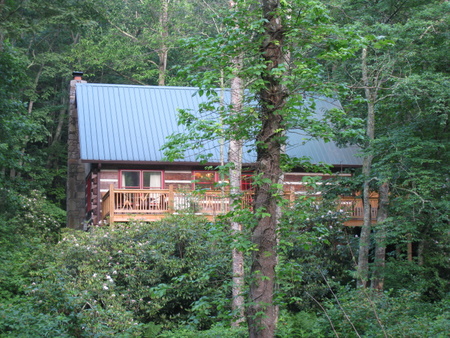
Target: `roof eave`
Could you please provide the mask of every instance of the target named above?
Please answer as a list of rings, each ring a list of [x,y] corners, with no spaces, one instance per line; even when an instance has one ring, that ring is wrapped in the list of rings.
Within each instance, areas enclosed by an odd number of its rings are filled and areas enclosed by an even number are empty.
[[[81,159],[82,163],[110,164],[125,165],[157,165],[162,166],[160,165],[181,166],[219,166],[222,164],[219,162],[203,162],[205,163],[190,161],[138,161],[116,160],[105,160],[85,159]],[[359,168],[363,165],[356,164],[331,164],[332,167],[337,168]],[[246,167],[252,166],[250,167],[256,166],[256,163],[243,163],[242,165]]]

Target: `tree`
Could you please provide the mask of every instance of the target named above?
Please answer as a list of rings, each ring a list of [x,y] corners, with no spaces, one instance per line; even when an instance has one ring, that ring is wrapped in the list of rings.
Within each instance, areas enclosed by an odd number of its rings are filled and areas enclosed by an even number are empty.
[[[358,273],[358,286],[364,287],[368,286],[369,276],[369,254],[372,224],[370,197],[371,194],[370,187],[372,179],[372,170],[373,154],[370,149],[375,138],[375,119],[376,107],[380,99],[380,93],[390,76],[391,71],[391,67],[388,62],[384,61],[384,66],[377,62],[369,69],[368,60],[368,52],[369,48],[366,46],[362,48],[361,67],[361,81],[364,91],[365,99],[367,103],[367,109],[366,142],[363,147],[368,150],[364,157],[362,170],[363,180],[363,204],[364,208],[363,219],[363,224],[361,228],[357,273]],[[384,206],[389,202],[383,201],[379,206]],[[389,197],[382,193],[384,199]],[[383,260],[379,255],[378,259]],[[382,211],[387,214],[387,210]],[[388,218],[385,214],[383,218]],[[378,251],[380,255],[382,251]]]
[[[237,326],[245,320],[244,305],[245,305],[244,292],[244,267],[245,259],[243,250],[233,246],[232,253],[232,271],[233,275],[232,292],[232,309],[236,316],[236,320],[232,321],[232,326]],[[241,190],[242,168],[242,157],[244,140],[236,138],[232,138],[229,143],[229,147],[228,160],[231,165],[229,170],[230,190],[230,197],[231,213],[237,210],[242,197]],[[241,114],[244,98],[244,88],[243,79],[239,76],[242,71],[244,52],[237,52],[231,60],[231,65],[233,69],[233,76],[231,80],[231,98],[232,114],[237,115]],[[231,227],[232,235],[239,237],[242,232],[242,225],[239,221],[231,218]],[[234,3],[229,3],[232,8],[237,5]],[[239,241],[238,237],[235,241]]]
[[[83,3],[88,13],[92,13],[96,18],[87,34],[82,35],[79,46],[73,51],[78,62],[87,73],[92,73],[92,78],[103,81],[142,84],[168,85],[177,80],[171,66],[182,66],[189,51],[185,50],[180,53],[179,40],[195,33],[199,34],[203,33],[210,34],[212,26],[208,20],[212,12],[209,8],[216,6],[215,1],[208,4],[208,10],[202,11],[205,5],[201,2],[186,0],[171,0],[115,1],[107,0],[99,1],[85,0]]]
[[[256,249],[252,255],[250,292],[249,293],[250,302],[247,319],[249,327],[250,337],[273,337],[276,327],[277,315],[273,297],[275,290],[275,268],[277,261],[277,237],[276,233],[278,222],[278,185],[282,174],[281,165],[283,131],[287,128],[281,111],[286,104],[287,90],[283,83],[279,71],[285,62],[284,57],[285,29],[280,15],[281,7],[279,0],[262,0],[262,16],[264,20],[263,33],[264,37],[260,48],[262,60],[265,66],[261,74],[261,79],[264,84],[260,91],[260,104],[259,119],[261,124],[256,141],[257,157],[257,168],[256,175],[259,181],[255,189],[255,201],[254,206],[256,214],[257,224],[252,230],[252,240]]]
[[[372,140],[360,143],[365,150],[366,164],[371,162],[370,171],[366,165],[364,175],[364,188],[379,192],[379,220],[386,219],[374,227],[366,227],[370,223],[367,216],[361,234],[358,273],[359,285],[367,285],[372,276],[372,287],[381,289],[387,272],[385,267],[386,257],[385,252],[387,244],[396,245],[398,254],[405,252],[410,261],[422,250],[414,249],[422,239],[427,227],[418,216],[417,210],[434,215],[424,223],[437,224],[443,228],[447,228],[431,191],[439,191],[429,178],[431,166],[436,174],[448,159],[445,153],[437,150],[435,140],[446,143],[446,127],[444,122],[430,122],[428,112],[433,109],[436,118],[443,118],[441,112],[447,104],[446,95],[434,79],[446,84],[447,79],[442,62],[441,50],[446,43],[442,36],[448,29],[448,20],[443,20],[442,15],[448,11],[448,5],[438,1],[380,1],[374,4],[363,3],[357,6],[349,1],[335,1],[333,9],[340,21],[365,38],[365,62],[358,64],[353,58],[336,68],[335,77],[345,73],[344,82],[355,78],[354,92],[364,96],[366,107],[357,106],[350,110],[353,116],[362,117],[361,112],[375,111],[372,122],[376,125]],[[368,254],[372,237],[375,241],[375,262],[373,270],[369,269],[370,258]],[[428,184],[427,192],[418,188]],[[429,90],[424,90],[423,83],[428,83]],[[370,131],[368,118],[365,133]],[[409,204],[413,199],[419,204]],[[439,43],[442,48],[435,48]],[[431,127],[435,132],[429,133]],[[389,191],[388,200],[385,194]],[[447,199],[440,197],[441,202]],[[440,163],[436,167],[432,163]]]
[[[192,42],[199,56],[187,72],[195,84],[200,84],[200,92],[214,96],[219,77],[214,69],[226,69],[225,77],[234,78],[236,74],[230,70],[229,60],[239,56],[244,49],[243,65],[232,69],[242,69],[240,75],[244,80],[247,96],[243,101],[247,104],[238,116],[227,109],[217,111],[213,104],[206,105],[200,112],[181,112],[180,121],[187,129],[187,133],[174,135],[166,146],[168,155],[173,158],[182,155],[184,149],[199,146],[199,141],[218,137],[216,121],[221,120],[220,134],[230,140],[257,140],[253,146],[257,154],[257,165],[255,177],[254,214],[243,225],[251,229],[252,253],[252,262],[247,320],[251,336],[274,336],[277,319],[277,312],[273,297],[276,288],[277,238],[277,228],[281,199],[280,184],[285,157],[283,153],[287,130],[301,129],[310,133],[312,137],[331,137],[328,125],[311,118],[315,107],[304,93],[313,90],[318,94],[333,95],[333,85],[324,78],[319,60],[333,60],[352,53],[352,47],[329,22],[325,9],[319,2],[301,1],[283,7],[279,1],[262,1],[257,3],[248,2],[246,7],[233,12],[233,20],[225,18],[233,23],[218,38]]]

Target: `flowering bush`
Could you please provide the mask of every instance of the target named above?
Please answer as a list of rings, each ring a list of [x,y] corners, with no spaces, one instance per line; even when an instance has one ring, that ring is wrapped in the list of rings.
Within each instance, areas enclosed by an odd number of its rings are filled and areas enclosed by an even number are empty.
[[[192,216],[184,215],[179,217],[149,224],[141,223],[95,228],[91,232],[65,231],[60,241],[51,251],[43,250],[36,254],[32,263],[35,269],[25,290],[29,301],[24,307],[23,302],[10,304],[11,311],[33,313],[19,327],[10,320],[0,319],[0,333],[9,330],[18,335],[25,326],[34,327],[41,325],[38,320],[54,320],[47,326],[66,330],[56,335],[100,336],[141,335],[146,329],[146,325],[159,325],[163,328],[174,328],[181,324],[202,329],[207,328],[218,318],[227,318],[229,311],[229,254],[223,240],[224,236],[212,224]]]
[[[59,230],[65,225],[66,215],[65,211],[59,208],[46,199],[43,194],[36,190],[32,190],[29,195],[19,194],[13,191],[5,189],[0,189],[0,193],[5,197],[0,203],[5,208],[5,212],[2,214],[4,223],[8,223],[8,230],[10,234],[15,233],[28,238],[40,238],[52,242],[56,242],[59,237]]]

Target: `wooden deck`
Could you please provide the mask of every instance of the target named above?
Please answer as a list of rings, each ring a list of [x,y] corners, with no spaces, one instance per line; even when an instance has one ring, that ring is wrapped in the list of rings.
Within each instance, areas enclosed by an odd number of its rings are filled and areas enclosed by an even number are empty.
[[[203,215],[212,221],[219,215],[226,213],[230,211],[229,201],[225,193],[221,191],[206,191],[201,193],[193,191],[178,191],[171,186],[167,189],[153,190],[116,189],[111,185],[109,191],[102,197],[102,220],[110,224],[117,222],[126,222],[131,220],[154,221],[162,219],[169,214],[173,214],[187,212]],[[342,197],[337,206],[337,210],[341,210],[348,213],[349,218],[344,225],[351,226],[358,226],[362,225],[363,215],[363,207],[361,198],[351,197]],[[252,192],[244,193],[241,203],[243,207],[251,208],[253,197]],[[377,198],[372,198],[370,202],[372,207],[372,220],[376,219],[377,208],[378,202]],[[287,191],[284,197],[293,202],[296,198],[295,193]]]

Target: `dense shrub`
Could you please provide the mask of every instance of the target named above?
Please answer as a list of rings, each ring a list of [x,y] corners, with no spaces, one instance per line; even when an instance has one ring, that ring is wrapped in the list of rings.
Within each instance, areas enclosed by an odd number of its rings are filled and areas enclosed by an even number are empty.
[[[63,234],[61,240],[51,251],[45,250],[36,253],[31,263],[29,284],[25,289],[25,298],[19,301],[11,300],[1,306],[0,332],[10,332],[15,335],[22,334],[27,326],[31,331],[48,330],[58,336],[71,335],[85,336],[138,335],[148,329],[143,323],[152,323],[166,329],[182,325],[197,329],[208,329],[214,321],[226,319],[229,313],[229,255],[223,241],[224,237],[211,223],[193,216],[184,215],[177,218],[168,218],[162,221],[149,224],[135,222],[114,227],[93,228],[89,233],[68,230]],[[20,325],[15,322],[22,312],[27,313]]]
[[[317,201],[312,198],[299,198],[294,205],[284,212],[280,225],[279,266],[277,266],[280,289],[277,296],[278,302],[294,313],[301,311],[309,311],[317,307],[317,302],[321,302],[333,296],[332,292],[338,285],[345,285],[353,283],[353,279],[349,271],[354,269],[354,260],[353,253],[357,251],[358,239],[353,233],[353,229],[343,225],[347,215],[336,207],[333,201]]]
[[[28,276],[28,261],[47,243],[56,243],[59,238],[60,230],[65,221],[65,212],[48,201],[42,194],[37,191],[31,191],[29,195],[20,194],[12,189],[0,188],[0,227],[0,299],[5,298],[5,299],[19,295],[24,291],[23,285],[27,284]]]
[[[322,328],[321,336],[328,337],[335,336],[333,329],[341,336],[350,337],[440,337],[446,337],[450,329],[450,297],[438,303],[431,303],[423,302],[420,298],[420,294],[403,290],[398,296],[392,296],[388,293],[372,292],[368,290],[341,290],[336,298],[323,305],[327,312],[322,314],[318,326]]]

